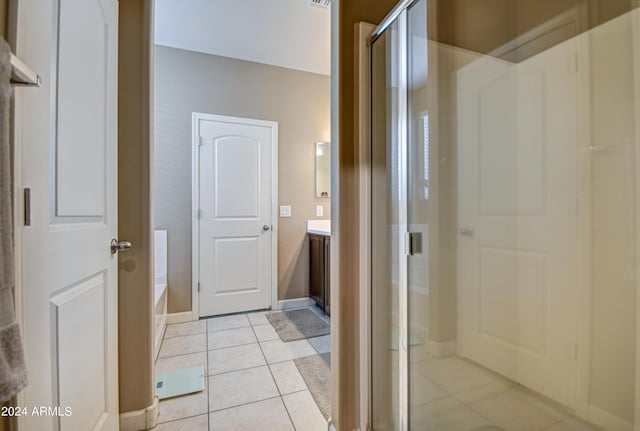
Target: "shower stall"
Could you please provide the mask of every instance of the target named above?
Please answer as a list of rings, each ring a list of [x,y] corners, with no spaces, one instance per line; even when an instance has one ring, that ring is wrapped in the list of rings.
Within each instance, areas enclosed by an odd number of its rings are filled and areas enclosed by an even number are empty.
[[[401,2],[370,36],[371,220],[370,422],[373,430],[452,431],[493,430],[527,431],[640,430],[639,338],[640,226],[640,9],[634,0],[491,0],[415,0]]]

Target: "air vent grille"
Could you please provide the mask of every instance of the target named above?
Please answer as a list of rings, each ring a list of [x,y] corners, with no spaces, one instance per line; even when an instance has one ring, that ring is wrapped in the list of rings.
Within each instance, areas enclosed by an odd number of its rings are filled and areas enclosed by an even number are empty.
[[[329,8],[330,4],[331,4],[331,0],[310,0],[310,5],[315,7],[324,8]]]

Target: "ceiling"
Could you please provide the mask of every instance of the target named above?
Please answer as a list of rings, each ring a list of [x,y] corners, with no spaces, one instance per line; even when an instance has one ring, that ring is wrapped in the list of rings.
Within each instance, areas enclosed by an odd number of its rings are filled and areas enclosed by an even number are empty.
[[[326,75],[330,75],[330,9],[311,6],[309,0],[155,0],[155,43],[161,45],[283,67]]]

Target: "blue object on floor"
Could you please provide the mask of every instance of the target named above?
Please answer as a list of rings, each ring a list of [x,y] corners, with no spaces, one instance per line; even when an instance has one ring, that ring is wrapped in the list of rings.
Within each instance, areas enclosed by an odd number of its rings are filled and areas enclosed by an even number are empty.
[[[205,375],[204,366],[199,366],[173,371],[160,373],[156,373],[156,394],[160,400],[203,391],[204,389],[204,379]]]

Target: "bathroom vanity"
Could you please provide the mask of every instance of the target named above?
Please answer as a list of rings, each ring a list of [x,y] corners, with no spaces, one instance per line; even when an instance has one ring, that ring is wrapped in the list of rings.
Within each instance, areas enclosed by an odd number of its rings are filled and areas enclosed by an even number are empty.
[[[307,224],[307,232],[309,240],[309,247],[310,253],[309,260],[310,264],[309,273],[309,296],[315,301],[316,305],[323,309],[330,316],[330,220],[309,220]]]

